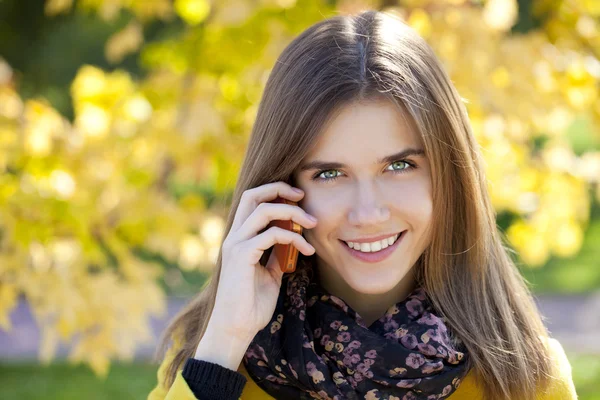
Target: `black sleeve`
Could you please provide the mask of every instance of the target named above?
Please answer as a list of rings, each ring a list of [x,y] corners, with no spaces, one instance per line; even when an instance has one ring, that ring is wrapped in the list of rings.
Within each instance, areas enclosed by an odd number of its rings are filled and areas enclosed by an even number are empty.
[[[239,400],[243,389],[247,380],[243,374],[217,364],[206,361],[189,358],[186,362],[182,371],[182,375],[197,399],[204,400]]]

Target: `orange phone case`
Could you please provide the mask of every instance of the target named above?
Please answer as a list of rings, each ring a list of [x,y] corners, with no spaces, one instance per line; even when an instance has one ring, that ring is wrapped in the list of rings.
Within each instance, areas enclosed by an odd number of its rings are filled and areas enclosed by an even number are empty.
[[[295,272],[298,255],[298,251],[296,247],[291,244],[276,244],[273,250],[278,261],[282,272],[287,273]],[[302,235],[302,226],[291,220],[273,220],[268,226],[277,226],[294,232]],[[293,205],[297,205],[296,202],[279,197],[272,203],[283,203]]]

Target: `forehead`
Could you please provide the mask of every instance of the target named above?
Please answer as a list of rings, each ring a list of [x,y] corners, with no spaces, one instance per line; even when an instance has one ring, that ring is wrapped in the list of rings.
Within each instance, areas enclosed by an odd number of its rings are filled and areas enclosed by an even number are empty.
[[[408,113],[392,101],[378,99],[364,102],[355,102],[345,105],[336,113],[325,127],[318,141],[306,158],[307,160],[320,159],[318,160],[348,162],[349,157],[356,163],[362,160],[369,163],[374,160],[399,151],[409,147],[414,148],[422,147],[422,140],[414,122]]]

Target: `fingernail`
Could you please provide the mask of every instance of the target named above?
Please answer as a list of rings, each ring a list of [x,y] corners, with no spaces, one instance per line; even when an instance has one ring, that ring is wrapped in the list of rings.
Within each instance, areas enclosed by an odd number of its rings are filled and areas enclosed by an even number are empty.
[[[304,191],[298,188],[293,188],[291,189],[300,194],[304,193],[302,192]]]
[[[317,218],[309,214],[307,214],[307,216],[311,221],[316,222],[317,222]]]

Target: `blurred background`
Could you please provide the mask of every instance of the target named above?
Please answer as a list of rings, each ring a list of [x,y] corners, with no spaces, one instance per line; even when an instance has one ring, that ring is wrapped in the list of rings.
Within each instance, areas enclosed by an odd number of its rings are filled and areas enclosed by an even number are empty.
[[[465,102],[485,158],[490,189],[498,215],[498,226],[505,234],[515,260],[532,289],[551,334],[563,344],[571,363],[580,399],[600,399],[600,39],[600,0],[29,0],[0,0],[0,397],[4,399],[144,399],[156,382],[156,365],[150,359],[164,325],[207,280],[217,254],[227,209],[264,85],[277,56],[294,37],[310,25],[329,16],[372,8],[397,14],[421,33],[441,58]]]

